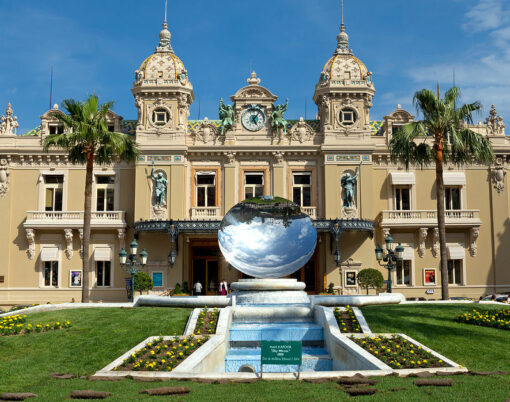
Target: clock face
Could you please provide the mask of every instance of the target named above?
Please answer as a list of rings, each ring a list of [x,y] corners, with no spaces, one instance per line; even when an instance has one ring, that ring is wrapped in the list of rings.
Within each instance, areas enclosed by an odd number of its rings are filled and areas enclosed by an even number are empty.
[[[249,107],[243,112],[241,120],[243,125],[247,130],[252,131],[258,131],[263,128],[266,118],[264,113],[260,108]]]

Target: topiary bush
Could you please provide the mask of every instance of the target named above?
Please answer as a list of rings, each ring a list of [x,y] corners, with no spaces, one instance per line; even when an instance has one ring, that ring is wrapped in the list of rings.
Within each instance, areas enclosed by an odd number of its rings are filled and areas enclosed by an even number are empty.
[[[358,274],[357,279],[358,283],[361,288],[365,288],[368,294],[370,287],[375,289],[383,287],[384,280],[381,272],[376,269],[371,268],[367,268],[362,270]]]
[[[181,294],[183,293],[181,287],[180,283],[176,283],[174,291],[174,294]]]
[[[152,278],[145,272],[141,271],[135,274],[134,279],[134,290],[142,293],[144,291],[148,291],[153,289],[153,282]]]
[[[189,294],[189,286],[187,281],[183,281],[182,290],[182,292],[187,294],[188,292]]]
[[[331,283],[328,286],[327,293],[330,294],[334,294],[334,285],[335,284]]]

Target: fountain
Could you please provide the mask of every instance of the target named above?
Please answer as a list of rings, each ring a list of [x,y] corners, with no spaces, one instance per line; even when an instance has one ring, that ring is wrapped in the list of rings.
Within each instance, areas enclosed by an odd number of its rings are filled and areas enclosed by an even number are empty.
[[[225,358],[225,372],[236,372],[249,369],[260,373],[261,349],[261,341],[302,341],[302,371],[332,371],[332,359],[325,347],[323,327],[314,322],[314,316],[308,295],[304,292],[305,284],[294,279],[281,279],[300,269],[310,259],[316,247],[317,233],[310,218],[294,203],[283,198],[271,197],[260,197],[246,200],[236,205],[225,215],[218,233],[218,239],[221,252],[229,263],[244,274],[252,277],[232,284],[232,322],[228,335],[228,346]],[[296,366],[278,365],[269,365],[264,367],[264,372],[287,372],[296,370]]]

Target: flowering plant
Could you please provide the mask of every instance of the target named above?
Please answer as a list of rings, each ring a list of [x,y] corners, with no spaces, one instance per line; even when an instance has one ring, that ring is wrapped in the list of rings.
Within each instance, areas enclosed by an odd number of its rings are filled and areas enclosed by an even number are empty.
[[[473,308],[473,312],[461,314],[456,317],[456,321],[459,322],[482,326],[497,328],[501,329],[510,330],[510,309],[505,309],[498,311],[490,311],[481,312]]]
[[[352,308],[348,304],[345,310],[341,310],[338,308],[334,308],[334,314],[341,332],[344,333],[362,333],[361,328],[359,323]]]
[[[71,327],[71,321],[58,321],[52,324],[46,324],[36,323],[38,324],[27,323],[27,315],[14,315],[0,318],[0,336],[20,335],[27,334],[34,332],[43,332]]]
[[[197,322],[195,326],[194,333],[195,335],[208,334],[214,334],[216,330],[219,314],[219,309],[216,307],[212,310],[205,306],[200,312]]]

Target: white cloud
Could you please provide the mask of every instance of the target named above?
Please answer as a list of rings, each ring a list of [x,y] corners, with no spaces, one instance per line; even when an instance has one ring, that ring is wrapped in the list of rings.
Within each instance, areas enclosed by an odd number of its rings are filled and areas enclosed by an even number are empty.
[[[465,15],[466,22],[462,27],[469,33],[476,33],[473,37],[473,50],[465,53],[461,58],[451,58],[442,63],[423,67],[421,66],[410,70],[409,75],[417,82],[431,84],[437,82],[448,83],[447,87],[452,82],[453,68],[455,68],[456,85],[462,89],[462,101],[467,102],[479,101],[484,105],[485,113],[489,110],[491,104],[495,104],[500,114],[510,120],[510,27],[506,26],[510,19],[510,7],[506,0],[478,0],[477,4],[468,10]],[[483,116],[474,116],[475,120],[483,120]]]

